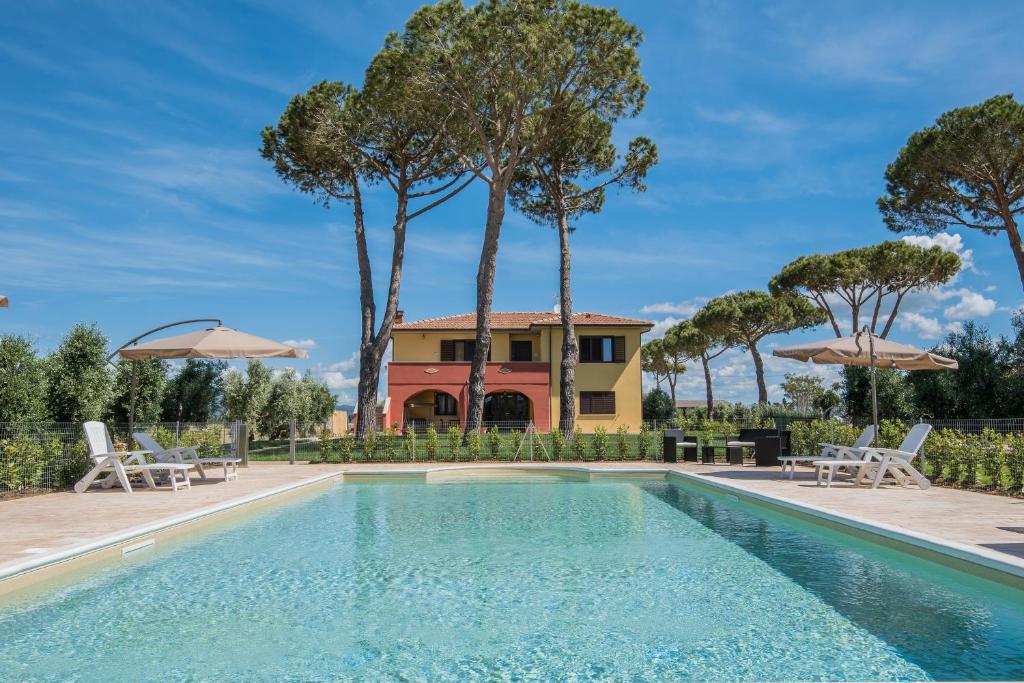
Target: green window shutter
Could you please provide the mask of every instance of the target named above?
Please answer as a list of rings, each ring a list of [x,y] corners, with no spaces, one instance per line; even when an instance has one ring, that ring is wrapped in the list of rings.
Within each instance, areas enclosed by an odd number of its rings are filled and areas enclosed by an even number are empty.
[[[613,336],[614,362],[617,363],[624,363],[626,359],[625,356],[625,336]]]
[[[440,360],[443,362],[450,362],[455,360],[455,340],[441,340],[440,347]]]

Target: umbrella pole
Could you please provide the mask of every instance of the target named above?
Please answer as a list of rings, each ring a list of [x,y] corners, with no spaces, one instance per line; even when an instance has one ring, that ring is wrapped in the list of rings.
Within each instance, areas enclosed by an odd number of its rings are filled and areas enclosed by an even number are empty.
[[[873,428],[871,445],[874,446],[877,438],[878,426],[878,413],[876,383],[876,370],[873,337],[869,330],[868,334],[869,338],[869,351],[870,375],[872,406]]]
[[[130,390],[129,417],[128,415],[129,425],[129,445],[133,439],[134,429],[134,422],[138,380],[137,371],[137,365],[138,361],[133,360],[131,367]]]

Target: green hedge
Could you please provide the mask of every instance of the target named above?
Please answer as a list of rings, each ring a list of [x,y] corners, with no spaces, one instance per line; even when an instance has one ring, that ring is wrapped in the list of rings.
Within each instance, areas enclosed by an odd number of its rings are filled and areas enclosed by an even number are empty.
[[[22,436],[0,441],[0,491],[20,491],[40,489],[57,489],[69,487],[84,475],[88,468],[85,445],[82,440],[67,444],[56,438]]]

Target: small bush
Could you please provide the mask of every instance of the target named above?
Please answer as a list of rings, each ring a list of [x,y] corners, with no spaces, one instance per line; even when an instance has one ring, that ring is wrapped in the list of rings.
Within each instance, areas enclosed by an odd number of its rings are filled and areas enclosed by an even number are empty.
[[[397,452],[397,443],[398,435],[395,429],[389,427],[382,432],[381,439],[381,444],[382,456],[384,460],[390,460],[394,458]]]
[[[564,455],[566,452],[566,440],[561,430],[557,429],[552,431],[550,436],[551,442],[551,456],[553,460],[562,460]]]
[[[514,428],[510,433],[510,452],[509,454],[510,458],[520,453],[523,447],[523,443],[525,436],[524,432]]]
[[[468,433],[466,438],[467,442],[467,448],[469,459],[475,461],[480,460],[482,452],[482,438],[480,432],[474,429]]]
[[[653,437],[651,431],[645,422],[641,427],[637,442],[637,446],[638,458],[642,460],[647,459],[651,450]]]
[[[368,429],[363,436],[363,452],[364,456],[367,461],[372,461],[375,457],[380,446],[380,437],[377,432]]]
[[[629,425],[621,425],[616,429],[615,446],[616,452],[618,459],[623,460],[628,459],[629,443]]]
[[[329,461],[331,457],[333,435],[329,429],[325,428],[321,428],[318,433],[318,441],[317,443],[320,457],[320,461],[325,462]]]
[[[979,450],[978,459],[982,475],[988,485],[996,487],[1001,486],[1001,473],[1003,462],[1003,451],[1004,445],[1002,437],[992,429],[986,427],[979,436],[978,443]]]
[[[447,434],[448,450],[450,458],[453,462],[459,460],[462,447],[463,434],[460,428],[456,426],[452,426],[448,428]]]
[[[351,460],[356,444],[355,436],[351,432],[342,436],[337,443],[338,454],[341,462],[348,462]]]
[[[608,436],[607,429],[603,426],[595,426],[592,442],[593,456],[598,460],[603,460],[607,457],[608,449]]]
[[[587,459],[587,446],[585,438],[578,426],[572,438],[571,446],[574,458],[581,461]]]
[[[425,449],[427,460],[437,460],[440,448],[440,441],[438,433],[436,429],[433,425],[428,425],[425,435]]]
[[[486,435],[488,454],[491,459],[498,459],[501,451],[502,440],[497,428],[492,425],[488,430]]]
[[[408,458],[414,461],[416,460],[417,450],[417,445],[418,437],[415,430],[411,427],[409,427],[404,430],[403,437],[403,454]]]
[[[1016,495],[1024,495],[1024,434],[1011,434],[1006,437],[1004,458],[1006,467],[1009,493]]]

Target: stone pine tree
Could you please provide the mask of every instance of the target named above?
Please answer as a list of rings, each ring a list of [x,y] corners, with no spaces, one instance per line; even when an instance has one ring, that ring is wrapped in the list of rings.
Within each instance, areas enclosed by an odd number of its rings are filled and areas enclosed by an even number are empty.
[[[848,308],[850,324],[849,334],[859,331],[865,319],[871,332],[885,339],[891,330],[907,294],[913,291],[932,288],[949,281],[961,270],[960,257],[937,246],[924,247],[901,241],[888,241],[875,245],[832,253],[801,256],[785,266],[768,284],[774,294],[792,293],[801,295],[823,311],[835,335],[844,336],[835,307],[844,305]]]
[[[648,138],[639,137],[630,142],[627,154],[619,161],[611,138],[612,124],[589,113],[579,113],[572,106],[552,111],[545,124],[552,137],[544,146],[545,153],[524,165],[510,194],[514,206],[538,223],[551,226],[558,231],[560,260],[559,273],[559,305],[562,333],[560,372],[560,425],[565,434],[572,435],[575,429],[575,374],[579,353],[573,319],[570,234],[576,230],[569,222],[585,213],[598,213],[603,206],[608,188],[617,186],[639,191],[645,190],[643,181],[649,169],[657,160],[656,148]],[[668,377],[674,400],[676,374]],[[608,41],[619,46],[621,40]]]
[[[941,115],[933,125],[914,133],[885,172],[888,193],[877,201],[887,227],[896,232],[909,231],[934,234],[952,226],[962,226],[983,231],[987,234],[1005,233],[1024,287],[1024,246],[1018,221],[1024,210],[1024,107],[1010,95],[998,95],[977,105],[954,109]]]
[[[420,72],[428,76],[431,91],[456,112],[453,143],[487,187],[487,207],[483,241],[477,274],[476,341],[470,374],[467,432],[479,429],[482,422],[486,363],[491,343],[490,324],[497,251],[509,192],[518,173],[534,159],[543,158],[551,138],[545,125],[556,120],[558,110],[572,106],[605,121],[613,121],[637,107],[646,89],[640,76],[636,46],[640,35],[613,10],[597,8],[568,0],[491,0],[467,9],[460,0],[446,0],[419,10],[407,23],[401,40],[430,56],[431,67]]]
[[[669,394],[674,407],[677,396],[676,390],[679,377],[686,372],[686,364],[687,356],[677,337],[673,335],[671,328],[666,334],[664,338],[651,340],[642,346],[641,353],[641,369],[652,374],[659,389],[663,380],[669,384]]]
[[[358,436],[376,428],[376,405],[381,366],[390,340],[398,307],[408,223],[454,196],[474,178],[463,157],[449,146],[451,110],[423,88],[426,81],[417,71],[425,66],[424,60],[392,34],[369,65],[361,91],[339,82],[322,82],[291,101],[276,127],[263,130],[263,156],[273,161],[281,178],[328,205],[332,200],[352,203],[360,290],[360,357],[356,428]],[[368,250],[361,190],[365,183],[378,183],[392,190],[395,200],[390,269],[384,310],[378,325],[371,261]]]
[[[817,326],[826,322],[827,316],[823,311],[805,298],[790,294],[774,296],[762,291],[748,290],[715,298],[710,301],[693,318],[694,324],[728,341],[731,345],[742,346],[750,352],[755,368],[759,404],[767,403],[768,398],[762,357],[757,347],[758,342],[766,336]]]
[[[693,360],[700,360],[703,370],[706,388],[706,412],[708,419],[712,418],[714,402],[710,361],[720,356],[732,346],[729,340],[712,330],[699,327],[693,320],[686,320],[674,326],[670,331],[684,355]]]

